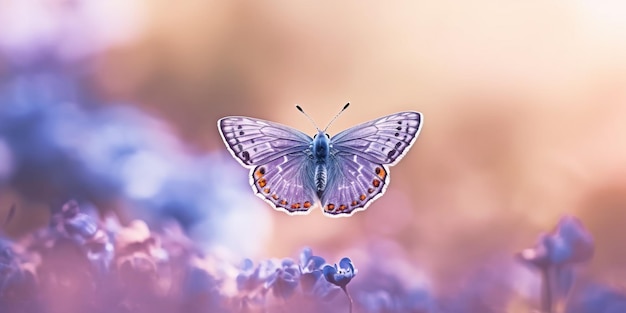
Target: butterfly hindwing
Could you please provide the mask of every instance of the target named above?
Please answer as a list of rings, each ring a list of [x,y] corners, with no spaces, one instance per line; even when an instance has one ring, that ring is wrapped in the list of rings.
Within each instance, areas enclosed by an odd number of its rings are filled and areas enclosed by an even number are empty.
[[[332,159],[329,165],[329,178],[327,188],[322,195],[321,203],[324,213],[331,215],[350,215],[356,210],[364,210],[372,201],[381,196],[385,191],[389,182],[389,170],[385,165],[372,162],[369,160],[360,156],[354,155],[350,156],[339,156]]]
[[[377,163],[394,165],[403,157],[415,141],[421,129],[422,121],[422,116],[420,112],[406,111],[379,118],[356,126],[339,133],[331,139],[335,154],[348,155],[357,155]]]
[[[313,184],[313,173],[312,169],[313,163],[308,155],[300,153],[292,153],[273,160],[265,164],[258,166],[251,171],[251,183],[257,194],[277,209],[285,210],[289,213],[304,212],[308,211],[316,202],[316,196]]]
[[[299,131],[280,124],[259,119],[237,116],[221,118],[218,122],[218,128],[223,139],[232,155],[244,166],[249,167],[265,163],[291,153],[302,152],[308,149],[312,139],[307,135]]]

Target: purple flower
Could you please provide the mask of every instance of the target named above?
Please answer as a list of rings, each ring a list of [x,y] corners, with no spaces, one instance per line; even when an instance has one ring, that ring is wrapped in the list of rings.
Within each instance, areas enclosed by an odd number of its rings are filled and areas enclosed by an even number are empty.
[[[272,259],[261,261],[255,269],[253,261],[249,259],[245,259],[241,267],[241,271],[236,278],[238,290],[248,292],[252,292],[261,286],[266,286],[267,281],[273,278],[280,266],[280,262],[276,259]]]
[[[28,309],[33,309],[39,304],[34,301],[29,302],[23,300],[31,298],[37,291],[37,279],[33,271],[28,268],[23,261],[20,255],[13,251],[13,243],[4,240],[0,235],[0,312],[29,312]]]
[[[572,265],[588,261],[593,257],[594,249],[594,245],[593,238],[578,219],[572,216],[563,216],[555,229],[551,233],[542,235],[534,248],[526,249],[518,254],[519,259],[528,264],[540,270],[542,277],[541,303],[543,311],[552,312],[555,302],[564,300],[574,282],[574,273],[572,269]]]
[[[274,296],[285,299],[291,297],[299,283],[300,275],[300,270],[297,264],[292,259],[284,259],[281,263],[280,267],[276,270],[274,274],[269,277],[265,284],[265,289],[272,289]]]
[[[311,249],[307,247],[302,250],[300,254],[300,265],[301,275],[300,282],[303,293],[306,295],[312,296],[319,299],[326,300],[330,300],[336,296],[340,292],[340,288],[332,284],[323,278],[323,267],[326,263],[324,259],[321,257],[313,255],[313,253]]]
[[[309,273],[317,270],[321,270],[323,266],[326,262],[325,262],[324,258],[317,256],[313,255],[312,249],[306,246],[301,252],[299,256],[300,262],[300,266],[302,273]]]
[[[353,279],[356,274],[356,270],[353,265],[351,260],[346,257],[339,262],[339,266],[336,264],[333,266],[328,265],[324,266],[323,271],[324,276],[328,282],[340,287],[345,288],[349,282]]]
[[[323,271],[324,276],[327,281],[335,285],[340,287],[344,292],[349,301],[349,312],[352,313],[353,311],[353,301],[352,297],[348,291],[347,284],[353,279],[356,274],[356,270],[350,259],[346,257],[340,260],[338,267],[336,263],[334,266],[326,265],[324,266]]]
[[[541,268],[551,266],[559,266],[579,263],[591,260],[594,252],[594,243],[591,234],[587,231],[579,220],[572,216],[564,216],[559,222],[556,228],[551,233],[541,235],[535,247],[523,250],[518,256],[523,261]]]
[[[534,248],[524,250],[518,255],[522,260],[528,263],[533,264],[539,267],[554,266],[579,263],[588,261],[592,258],[594,251],[594,243],[591,235],[577,218],[572,216],[564,216],[559,222],[555,230],[549,234],[541,236],[538,242]]]
[[[94,218],[80,211],[78,203],[74,200],[70,200],[62,206],[61,212],[55,216],[60,225],[67,234],[78,242],[82,242],[87,241],[95,235],[99,228],[98,221]]]
[[[253,276],[255,272],[254,265],[253,261],[249,259],[245,259],[242,263],[241,268],[241,272],[236,276],[237,289],[241,291],[244,290],[250,290],[254,289],[253,282]]]
[[[66,236],[70,238],[85,249],[87,256],[101,271],[107,269],[113,257],[113,245],[108,235],[100,226],[100,221],[96,218],[88,214],[81,212],[79,205],[75,200],[70,200],[64,204],[59,212],[53,215],[52,220],[52,224],[62,236]]]

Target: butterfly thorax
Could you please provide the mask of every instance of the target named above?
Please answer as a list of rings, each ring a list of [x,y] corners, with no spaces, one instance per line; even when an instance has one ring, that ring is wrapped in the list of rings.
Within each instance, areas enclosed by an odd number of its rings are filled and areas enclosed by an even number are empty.
[[[312,151],[312,155],[314,159],[315,163],[314,179],[318,194],[321,194],[325,189],[327,182],[327,167],[330,149],[330,141],[329,136],[325,133],[320,130],[316,136],[315,136],[311,146]]]

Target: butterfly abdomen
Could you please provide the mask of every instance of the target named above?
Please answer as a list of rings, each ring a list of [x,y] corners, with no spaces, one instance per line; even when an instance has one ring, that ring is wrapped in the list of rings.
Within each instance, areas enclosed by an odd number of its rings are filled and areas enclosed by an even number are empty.
[[[317,163],[315,167],[315,173],[314,175],[315,179],[315,183],[318,195],[319,194],[321,194],[325,189],[327,181],[327,169],[324,163]]]

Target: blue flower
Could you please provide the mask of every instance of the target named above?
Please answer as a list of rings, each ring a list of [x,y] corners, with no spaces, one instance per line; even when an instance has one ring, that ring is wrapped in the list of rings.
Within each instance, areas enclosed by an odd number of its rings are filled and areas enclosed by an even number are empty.
[[[339,262],[339,266],[336,264],[333,266],[328,265],[324,266],[323,271],[324,276],[327,281],[333,284],[342,288],[345,288],[349,282],[353,279],[356,274],[356,270],[352,262],[349,258],[345,257]]]
[[[236,276],[237,289],[241,291],[244,290],[249,290],[254,289],[254,281],[253,276],[255,271],[254,268],[254,264],[252,260],[248,259],[244,259],[241,266],[241,272]]]
[[[579,263],[588,261],[592,258],[594,251],[594,243],[591,234],[587,231],[579,220],[572,216],[564,216],[559,222],[555,230],[551,233],[546,235],[542,235],[534,248],[523,250],[519,255],[521,260],[539,267],[556,266]]]
[[[297,264],[292,259],[284,259],[281,263],[279,268],[275,272],[274,274],[269,277],[265,284],[265,289],[272,289],[274,296],[285,299],[292,296],[299,282],[301,273]]]
[[[518,258],[523,262],[531,265],[539,270],[542,274],[542,282],[543,288],[541,300],[542,310],[550,312],[556,302],[563,300],[570,290],[573,284],[575,278],[575,274],[572,270],[572,265],[588,261],[593,257],[594,249],[594,244],[592,236],[584,227],[578,219],[572,216],[564,216],[559,222],[557,226],[551,233],[541,235],[535,247],[524,250],[518,254]]]
[[[241,271],[238,275],[236,279],[238,290],[243,291],[252,292],[261,286],[265,286],[269,280],[273,279],[280,266],[280,262],[275,259],[269,259],[260,262],[255,269],[253,261],[249,259],[245,259],[241,267]]]
[[[323,266],[326,262],[324,258],[317,256],[313,255],[312,249],[306,246],[301,252],[299,256],[300,260],[300,268],[302,273],[309,273],[317,270],[321,270]]]
[[[340,288],[330,283],[325,279],[323,277],[323,267],[326,263],[324,258],[314,255],[311,249],[307,247],[302,250],[300,254],[300,268],[301,272],[300,283],[303,293],[310,296],[327,301],[332,299],[340,292]]]

